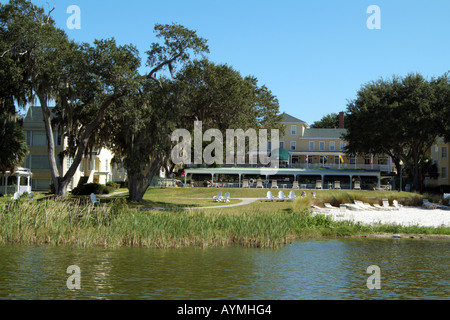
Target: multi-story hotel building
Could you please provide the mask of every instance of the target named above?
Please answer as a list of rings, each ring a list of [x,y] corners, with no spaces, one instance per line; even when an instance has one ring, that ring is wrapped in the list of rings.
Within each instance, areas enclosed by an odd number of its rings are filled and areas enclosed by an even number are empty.
[[[52,181],[49,164],[47,141],[42,112],[40,107],[30,107],[23,122],[23,129],[25,132],[29,153],[25,160],[24,167],[30,169],[32,173],[32,179],[31,184],[32,190],[49,190]],[[87,183],[97,182],[103,184],[110,181],[125,181],[126,177],[126,173],[123,168],[112,164],[113,155],[110,150],[103,148],[99,148],[83,159],[68,188],[70,190],[76,187],[80,181]],[[64,175],[72,165],[73,159],[69,157],[59,158],[59,154],[65,149],[67,141],[58,132],[54,132],[55,152],[58,158],[57,163],[60,174]]]
[[[391,173],[393,165],[391,158],[383,155],[372,155],[352,157],[347,156],[344,151],[346,145],[346,141],[342,139],[342,135],[346,132],[343,113],[340,113],[340,124],[338,128],[322,129],[324,128],[311,128],[303,121],[288,114],[284,113],[282,123],[285,128],[285,132],[284,136],[280,137],[280,148],[285,149],[289,154],[289,159],[285,165],[290,168],[312,168],[351,169],[378,170],[384,172]]]

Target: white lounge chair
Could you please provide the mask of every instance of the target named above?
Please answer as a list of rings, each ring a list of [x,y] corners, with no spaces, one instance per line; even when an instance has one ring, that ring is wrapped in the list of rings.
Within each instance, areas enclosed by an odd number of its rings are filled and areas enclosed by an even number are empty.
[[[384,199],[382,200],[383,208],[386,210],[396,210],[396,208],[391,206],[390,205],[388,199]]]
[[[376,210],[376,208],[367,203],[361,202],[363,201],[355,200],[354,201],[355,205],[356,205],[363,210]]]
[[[334,184],[334,189],[339,190],[341,189],[340,181],[335,181]]]
[[[329,203],[324,203],[325,208],[331,209],[335,210],[340,208],[336,207],[333,206]]]
[[[361,185],[360,181],[355,181],[354,186],[354,190],[361,190]]]
[[[355,211],[360,211],[364,209],[359,208],[361,207],[354,204],[347,203],[345,204],[346,208],[347,209]]]
[[[266,201],[274,201],[274,198],[271,191],[269,191],[267,192]]]
[[[423,206],[429,209],[438,209],[439,207],[439,205],[434,203],[432,203],[427,199],[423,199]]]
[[[222,198],[222,193],[223,192],[219,191],[216,196],[213,197],[213,201],[220,202]]]
[[[283,191],[279,191],[278,196],[278,201],[285,201],[286,199],[285,195],[284,195]]]
[[[316,180],[316,189],[323,189],[322,185],[322,181],[320,180]]]
[[[248,179],[244,179],[243,181],[243,185],[242,188],[249,188],[250,187],[249,184],[249,180]]]
[[[299,185],[298,181],[294,181],[293,183],[293,187],[291,188],[295,189],[299,189]]]
[[[277,186],[277,180],[272,180],[272,183],[271,188],[273,189],[274,188],[278,188],[276,189],[280,188]]]
[[[91,193],[90,197],[92,205],[93,204],[100,204],[100,199],[97,199],[94,193]]]
[[[230,202],[230,193],[228,192],[227,191],[220,201],[221,202]]]
[[[288,198],[288,200],[294,200],[296,197],[294,191],[290,191]]]
[[[393,206],[398,210],[400,210],[403,206],[399,204],[397,200],[393,200]]]

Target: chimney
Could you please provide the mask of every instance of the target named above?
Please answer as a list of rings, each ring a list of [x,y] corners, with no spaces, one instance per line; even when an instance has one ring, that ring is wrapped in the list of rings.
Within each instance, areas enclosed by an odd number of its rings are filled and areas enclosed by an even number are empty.
[[[344,112],[340,112],[339,115],[339,127],[340,129],[344,129],[345,128],[344,119],[345,115],[344,117]]]

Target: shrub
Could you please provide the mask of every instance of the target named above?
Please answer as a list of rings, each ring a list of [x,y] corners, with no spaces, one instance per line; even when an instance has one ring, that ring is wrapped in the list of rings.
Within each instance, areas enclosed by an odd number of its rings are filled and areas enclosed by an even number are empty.
[[[74,189],[73,188],[72,194],[77,195],[90,195],[91,193],[98,194],[104,194],[104,188],[106,187],[98,183],[88,183],[90,184],[85,184],[81,186],[79,186]]]

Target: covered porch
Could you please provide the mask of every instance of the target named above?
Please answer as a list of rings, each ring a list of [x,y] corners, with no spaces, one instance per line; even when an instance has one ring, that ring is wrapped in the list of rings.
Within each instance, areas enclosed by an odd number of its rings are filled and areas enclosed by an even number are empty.
[[[336,185],[334,182],[339,182],[340,189],[361,189],[372,190],[375,188],[380,188],[381,176],[379,171],[353,170],[346,169],[340,170],[327,169],[263,168],[198,168],[194,169],[185,169],[184,182],[186,187],[189,176],[191,179],[191,186],[194,186],[194,179],[211,182],[207,185],[214,186],[236,188],[240,188],[244,187],[243,181],[247,180],[249,187],[258,187],[257,180],[262,182],[258,185],[264,188],[270,188],[276,185],[278,188],[292,188],[294,185],[301,189],[314,189],[319,185],[324,189],[334,189]]]
[[[4,173],[0,173],[0,193],[4,195],[9,194],[13,194],[18,193],[20,195],[26,192],[31,194],[32,190],[31,185],[31,181],[32,173],[30,169],[23,168],[19,168],[13,173],[7,171]]]

